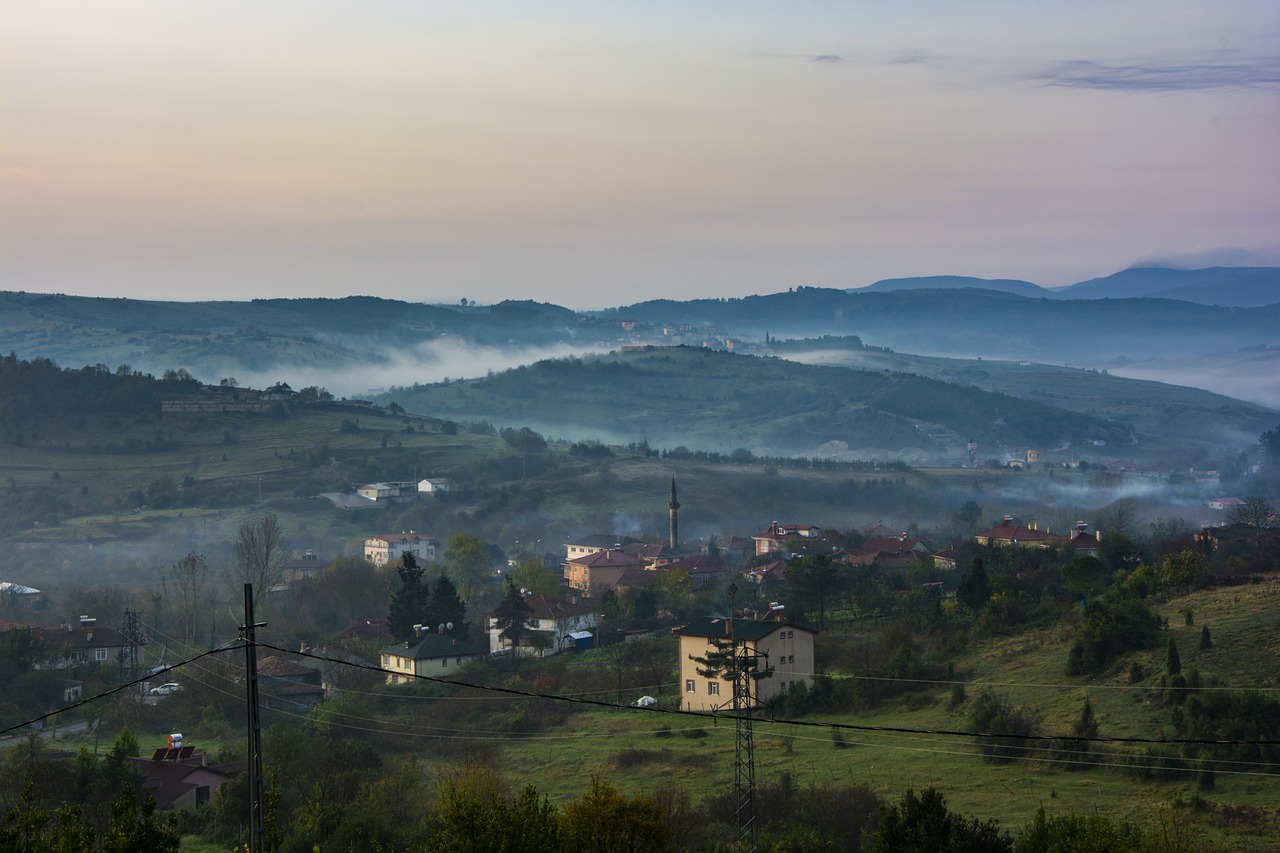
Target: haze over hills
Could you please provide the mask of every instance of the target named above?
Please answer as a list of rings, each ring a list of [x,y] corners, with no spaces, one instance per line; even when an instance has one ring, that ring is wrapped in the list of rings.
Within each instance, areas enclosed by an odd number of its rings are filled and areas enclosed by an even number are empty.
[[[962,276],[934,276],[886,279],[865,287],[846,289],[849,293],[886,292],[910,290],[948,290],[978,288],[1033,298],[1040,297],[1078,299],[1158,298],[1229,307],[1255,307],[1280,303],[1280,269],[1273,267],[1218,267],[1192,270],[1163,267],[1133,267],[1111,275],[1056,288],[1046,288],[1027,281],[1007,279],[985,279]]]
[[[287,377],[295,386],[317,384],[343,396],[363,395],[372,389],[482,375],[547,358],[604,351],[627,345],[682,343],[750,349],[766,339],[858,336],[866,344],[927,357],[1023,361],[1110,370],[1148,379],[1187,384],[1280,408],[1280,305],[1226,307],[1144,297],[1064,299],[1047,291],[1036,298],[985,286],[1028,291],[1029,282],[941,277],[887,280],[860,291],[810,288],[732,299],[646,302],[587,313],[527,300],[494,304],[425,305],[371,297],[179,303],[0,292],[0,351],[52,359],[65,366],[125,364],[157,375],[179,367],[210,383],[228,376],[258,388]],[[1184,285],[1217,281],[1217,292],[1227,292],[1227,280],[1251,281],[1262,294],[1276,272],[1275,268],[1131,271],[1091,283],[1081,293],[1121,295],[1159,281]],[[920,280],[931,287],[901,290]]]

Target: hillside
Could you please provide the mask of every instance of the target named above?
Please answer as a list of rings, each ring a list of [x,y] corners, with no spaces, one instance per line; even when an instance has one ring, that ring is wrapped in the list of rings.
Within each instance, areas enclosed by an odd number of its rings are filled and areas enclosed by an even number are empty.
[[[920,277],[886,279],[878,281],[864,288],[851,289],[846,292],[889,292],[907,290],[930,290],[934,289],[951,290],[970,288],[984,289],[1014,294],[1026,297],[1034,298],[1051,296],[1053,292],[1028,281],[1009,279],[985,279],[963,276],[926,276]]]
[[[1200,359],[1170,359],[1157,366],[1138,361],[1106,372],[1022,360],[960,359],[920,356],[867,346],[852,338],[822,339],[776,341],[758,351],[806,363],[844,366],[862,370],[903,372],[979,388],[1130,424],[1139,438],[1139,446],[1126,449],[1142,457],[1153,452],[1168,460],[1181,456],[1189,465],[1198,454],[1227,445],[1249,443],[1280,419],[1280,411],[1240,401],[1247,396],[1280,400],[1280,350],[1260,350]],[[1199,369],[1196,384],[1223,386],[1220,394],[1157,380],[1176,372],[1189,375]]]
[[[645,439],[660,447],[682,446],[726,452],[744,448],[758,455],[789,454],[841,457],[960,458],[967,440],[976,439],[993,452],[1022,452],[1028,446],[1055,448],[1098,441],[1127,444],[1132,440],[1125,426],[1008,396],[907,374],[809,366],[787,361],[683,347],[646,349],[585,358],[545,361],[482,379],[395,389],[386,396],[411,411],[462,419],[491,419],[503,424],[526,425],[576,439],[598,437],[624,444]]]
[[[1280,269],[1272,267],[1238,268],[1220,267],[1190,270],[1149,267],[1135,267],[1104,277],[1081,282],[1053,291],[1056,296],[1069,299],[1140,298],[1175,299],[1206,305],[1245,307],[1255,307],[1280,303]]]

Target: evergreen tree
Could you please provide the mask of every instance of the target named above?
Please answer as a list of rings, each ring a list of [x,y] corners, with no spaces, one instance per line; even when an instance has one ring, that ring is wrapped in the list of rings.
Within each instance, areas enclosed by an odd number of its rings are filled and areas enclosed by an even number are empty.
[[[531,619],[532,609],[512,580],[507,578],[505,595],[494,610],[495,623],[500,630],[499,634],[500,638],[510,644],[517,659],[521,642],[529,636],[533,623]]]
[[[963,604],[975,612],[980,611],[990,599],[991,594],[988,577],[981,557],[975,556],[972,561],[969,569],[961,577],[957,586],[956,597]]]
[[[1169,676],[1178,675],[1181,671],[1181,666],[1179,654],[1175,642],[1171,637],[1168,644],[1166,671]]]
[[[1199,641],[1199,649],[1204,650],[1209,649],[1212,645],[1209,627],[1206,625],[1203,626]]]
[[[467,609],[460,597],[456,587],[447,575],[442,574],[437,580],[431,594],[425,617],[424,624],[432,631],[439,631],[441,625],[445,625],[444,633],[452,637],[463,638],[467,636],[470,627],[466,619]]]
[[[394,639],[398,642],[408,641],[414,638],[414,624],[427,624],[429,593],[423,581],[424,569],[418,566],[416,559],[412,553],[406,551],[402,556],[401,564],[397,569],[401,587],[392,595],[389,605],[388,616],[389,628]]]

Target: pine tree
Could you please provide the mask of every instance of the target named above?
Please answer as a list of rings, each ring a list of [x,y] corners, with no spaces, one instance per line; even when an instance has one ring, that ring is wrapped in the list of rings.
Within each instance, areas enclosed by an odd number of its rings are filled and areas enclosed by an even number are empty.
[[[431,593],[424,620],[424,624],[432,631],[439,631],[441,624],[445,626],[444,633],[455,638],[465,638],[469,630],[469,624],[466,620],[467,610],[459,595],[456,587],[447,575],[442,574],[438,579]]]
[[[1199,650],[1205,650],[1211,648],[1212,644],[1209,627],[1206,625],[1203,626],[1199,641]]]
[[[1181,666],[1179,654],[1175,642],[1171,637],[1168,644],[1166,671],[1169,676],[1178,675],[1181,671]]]
[[[415,637],[414,624],[427,624],[429,593],[423,582],[424,569],[418,566],[413,553],[405,552],[402,557],[401,566],[396,569],[401,584],[399,589],[392,595],[389,605],[388,616],[389,629],[397,642],[409,641]]]
[[[509,643],[517,660],[518,660],[520,642],[530,634],[532,626],[532,609],[512,580],[507,578],[505,595],[494,610],[494,618],[501,639]]]

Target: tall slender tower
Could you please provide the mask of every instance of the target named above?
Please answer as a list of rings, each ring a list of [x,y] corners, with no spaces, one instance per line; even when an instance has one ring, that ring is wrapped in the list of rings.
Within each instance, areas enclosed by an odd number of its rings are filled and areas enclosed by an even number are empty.
[[[675,481],[673,477],[671,484],[670,496],[668,505],[670,521],[670,540],[669,545],[672,550],[676,550],[678,546],[678,527],[677,512],[680,505],[677,499],[677,494]]]

